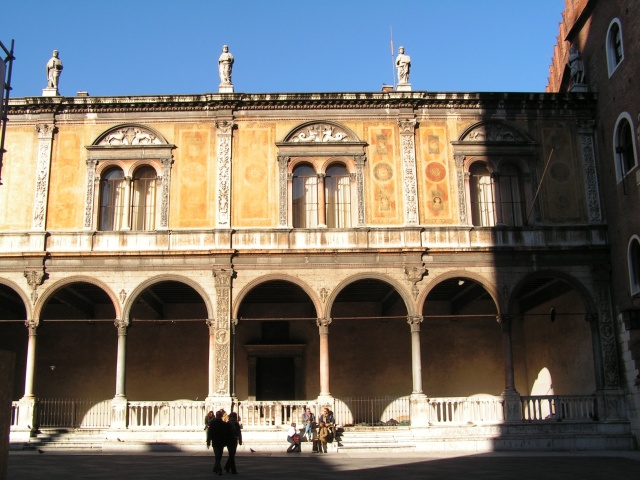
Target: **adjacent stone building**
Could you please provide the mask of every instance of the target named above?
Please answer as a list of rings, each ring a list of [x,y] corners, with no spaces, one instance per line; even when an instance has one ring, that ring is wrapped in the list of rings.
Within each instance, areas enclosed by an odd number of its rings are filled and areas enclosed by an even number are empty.
[[[639,373],[640,361],[640,169],[638,165],[638,151],[640,139],[640,87],[638,81],[640,77],[640,17],[637,13],[637,2],[629,0],[593,1],[581,0],[567,1],[547,88],[548,92],[564,92],[572,89],[570,70],[566,67],[569,49],[572,44],[581,52],[584,69],[584,87],[598,96],[594,121],[598,174],[604,192],[603,205],[608,226],[608,240],[611,246],[612,269],[610,275],[611,291],[619,343],[620,363],[624,387],[627,394],[627,403],[636,435],[640,432],[640,377]]]

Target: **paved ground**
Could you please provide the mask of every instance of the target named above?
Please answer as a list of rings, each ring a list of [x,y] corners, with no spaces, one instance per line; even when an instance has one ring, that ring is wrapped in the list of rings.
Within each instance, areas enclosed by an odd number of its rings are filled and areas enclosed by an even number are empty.
[[[334,479],[419,479],[528,480],[556,480],[633,479],[640,478],[640,451],[624,452],[495,453],[485,454],[398,454],[394,453],[364,454],[333,453],[322,455],[308,453],[296,454],[278,454],[244,453],[237,457],[238,475],[232,477],[246,479],[286,479],[305,480],[329,478]],[[220,478],[212,473],[213,458],[209,452],[195,453],[76,454],[31,451],[9,453],[7,480],[131,479],[190,480]]]

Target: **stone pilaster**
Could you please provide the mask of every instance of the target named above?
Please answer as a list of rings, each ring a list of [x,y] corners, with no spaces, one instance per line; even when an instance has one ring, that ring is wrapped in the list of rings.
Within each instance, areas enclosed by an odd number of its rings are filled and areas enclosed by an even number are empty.
[[[279,197],[278,208],[278,227],[287,227],[287,222],[289,182],[287,167],[290,157],[286,156],[277,156],[278,166]]]
[[[602,214],[596,166],[594,143],[594,139],[593,122],[589,123],[584,123],[580,125],[578,132],[581,149],[581,155],[583,163],[588,217],[590,223],[602,223]]]
[[[53,138],[56,128],[52,123],[40,123],[35,126],[38,133],[38,146],[35,189],[34,194],[32,224],[32,230],[37,231],[44,231],[46,227],[46,221],[48,197],[50,170]]]
[[[162,174],[160,178],[160,224],[157,230],[168,230],[169,222],[169,197],[171,178],[171,167],[174,160],[170,157],[161,158],[162,166]]]
[[[408,225],[419,225],[417,185],[416,163],[415,142],[415,134],[416,120],[412,118],[410,119],[400,119],[398,122],[400,126],[401,146],[401,153],[403,177],[403,189],[405,212],[405,223]]]
[[[467,203],[466,180],[466,175],[464,171],[464,165],[465,155],[454,155],[456,170],[457,187],[458,193],[459,217],[459,221],[461,225],[469,225],[469,217],[467,211]]]
[[[234,274],[233,269],[213,271],[215,281],[216,301],[216,318],[207,320],[210,338],[209,385],[208,401],[218,401],[220,397],[231,398],[231,371],[230,367],[231,341],[231,330],[232,322],[230,317],[231,295],[231,280]]]
[[[217,168],[218,172],[217,181],[217,203],[216,222],[217,228],[230,228],[231,179],[232,134],[234,122],[229,120],[219,120],[215,122],[217,129]]]
[[[357,226],[362,227],[366,226],[365,204],[364,169],[366,159],[365,155],[355,156],[354,158],[356,166],[356,187],[357,209]]]
[[[84,230],[90,230],[93,228],[94,210],[95,199],[97,188],[99,184],[99,179],[96,175],[97,160],[90,158],[86,160],[87,170],[85,200],[84,223]]]

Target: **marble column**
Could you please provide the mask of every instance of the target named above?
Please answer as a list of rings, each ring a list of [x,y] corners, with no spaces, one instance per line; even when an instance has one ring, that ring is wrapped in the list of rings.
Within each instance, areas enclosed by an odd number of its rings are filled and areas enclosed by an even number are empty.
[[[119,430],[120,429],[126,429],[127,425],[127,409],[126,386],[126,344],[128,321],[121,319],[116,319],[114,323],[117,330],[117,353],[116,376],[116,390],[114,399],[112,401],[112,408],[111,429]]]
[[[412,394],[422,394],[423,392],[422,380],[421,359],[420,330],[420,325],[423,321],[423,316],[408,316],[407,321],[411,330],[411,341],[412,363],[412,385],[413,387]]]
[[[319,328],[320,342],[320,392],[319,397],[331,397],[330,388],[330,369],[329,346],[329,326],[331,323],[331,318],[320,318],[316,320]]]
[[[33,390],[35,373],[36,349],[37,329],[38,325],[35,320],[28,320],[24,323],[28,330],[27,360],[26,363],[24,398],[34,398],[34,388]]]
[[[327,227],[326,218],[326,211],[325,188],[325,174],[317,174],[317,181],[318,215],[318,226],[323,227]]]
[[[34,427],[36,399],[34,395],[34,385],[36,354],[36,340],[38,323],[34,320],[26,320],[25,325],[28,330],[28,337],[24,396],[18,401],[18,425],[12,428],[12,441],[28,441],[30,434]]]
[[[502,394],[504,405],[505,422],[521,422],[521,417],[520,396],[515,388],[514,379],[514,375],[513,354],[511,332],[512,320],[512,315],[498,315],[496,318],[501,327],[503,350],[503,356],[505,372],[505,389]]]

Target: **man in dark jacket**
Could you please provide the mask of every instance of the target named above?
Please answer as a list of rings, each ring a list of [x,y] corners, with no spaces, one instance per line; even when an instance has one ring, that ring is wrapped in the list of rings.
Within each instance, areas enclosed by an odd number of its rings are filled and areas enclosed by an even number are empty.
[[[209,432],[215,457],[215,464],[214,462],[213,472],[222,475],[221,459],[227,442],[231,434],[229,424],[223,421],[223,411],[217,411],[215,417],[216,418],[209,423]]]

